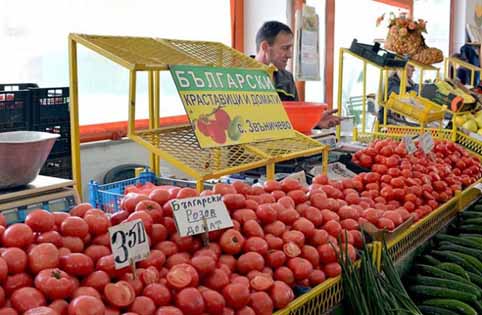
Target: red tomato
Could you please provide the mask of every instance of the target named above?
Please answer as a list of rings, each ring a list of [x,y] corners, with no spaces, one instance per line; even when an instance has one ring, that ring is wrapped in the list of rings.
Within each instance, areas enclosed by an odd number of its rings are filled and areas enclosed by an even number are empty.
[[[62,238],[62,243],[63,247],[67,248],[72,252],[78,253],[83,252],[84,248],[84,243],[82,239],[78,237],[69,236],[65,236],[63,237]]]
[[[5,259],[4,258],[0,258],[0,283],[2,283],[7,279],[8,273],[8,265]]]
[[[110,282],[110,278],[108,274],[104,271],[100,270],[99,271],[95,271],[89,275],[82,281],[82,285],[92,287],[97,290],[97,291],[102,292],[104,291],[104,287]]]
[[[222,183],[218,183],[214,185],[213,190],[215,194],[219,194],[224,195],[230,193],[236,193],[236,189],[232,186],[228,184]]]
[[[8,267],[8,272],[11,274],[15,274],[20,273],[24,271],[27,265],[27,261],[28,259],[27,255],[24,251],[19,248],[15,247],[5,249],[1,254]]]
[[[295,242],[289,241],[283,245],[283,251],[286,256],[290,258],[296,257],[300,255],[301,253],[301,249]]]
[[[46,302],[45,298],[42,293],[38,290],[34,288],[29,287],[25,287],[17,290],[13,293],[10,299],[12,305],[18,312],[23,313],[30,309],[41,306],[45,306]]]
[[[105,311],[105,307],[101,300],[91,296],[80,296],[71,301],[68,310],[68,315],[82,315],[86,314],[93,315],[104,315]]]
[[[137,211],[135,212],[130,214],[128,218],[127,217],[127,221],[133,221],[139,219],[141,219],[144,225],[146,233],[150,236],[152,231],[153,220],[151,216],[145,211]]]
[[[70,211],[70,215],[73,216],[84,217],[85,213],[89,210],[93,208],[91,204],[89,203],[80,203],[72,208]]]
[[[182,253],[177,253],[167,258],[165,266],[168,268],[170,268],[174,266],[179,264],[188,263],[190,259],[191,258],[189,254],[185,252],[180,252]]]
[[[14,309],[10,307],[2,307],[4,308],[0,308],[0,315],[18,315],[18,312]]]
[[[176,306],[185,314],[190,314],[199,315],[204,312],[205,306],[204,300],[201,294],[198,289],[192,288],[185,288],[179,292],[176,296]]]
[[[319,245],[326,244],[328,240],[329,235],[325,230],[321,229],[316,229],[313,236],[312,235],[311,241],[312,245]]]
[[[275,270],[274,275],[273,275],[275,280],[283,281],[285,283],[291,286],[292,285],[294,284],[295,280],[294,275],[290,268],[289,268],[285,266],[281,266]]]
[[[25,312],[24,315],[58,315],[58,313],[56,311],[49,307],[43,306],[39,306],[41,307],[36,307]]]
[[[156,307],[152,299],[148,297],[144,296],[137,296],[131,306],[129,308],[130,311],[139,315],[152,315],[156,312]]]
[[[211,314],[222,314],[226,303],[224,297],[219,293],[213,290],[207,289],[202,291],[201,292],[205,304],[205,308],[208,313]]]
[[[265,237],[265,239],[267,242],[270,249],[281,249],[283,246],[283,241],[282,239],[271,234],[267,234]]]
[[[262,255],[265,255],[268,251],[268,244],[263,238],[254,236],[249,238],[244,242],[243,249],[244,252],[248,252],[251,251],[256,252]]]
[[[229,284],[225,286],[222,292],[225,299],[227,305],[232,307],[238,309],[242,308],[248,304],[250,296],[249,288],[244,285],[235,283],[233,284]]]
[[[62,238],[60,234],[56,231],[51,231],[39,234],[38,234],[35,242],[38,244],[43,243],[51,243],[57,247],[62,247],[63,245]]]
[[[72,275],[79,276],[86,276],[94,271],[94,264],[91,258],[85,254],[77,253],[72,253],[67,255],[60,257],[59,263],[61,268],[65,271]]]
[[[334,220],[330,220],[332,221],[328,221],[323,227],[331,236],[338,237],[339,233],[340,235],[341,229],[342,229],[340,224],[336,221]]]
[[[282,238],[285,243],[290,241],[296,243],[301,249],[302,245],[303,247],[305,242],[305,237],[303,233],[299,231],[294,230],[290,230],[283,233]]]
[[[250,298],[250,302],[249,304],[254,311],[257,315],[269,315],[273,313],[273,303],[269,295],[265,292],[256,292],[251,294]]]
[[[28,225],[21,223],[16,223],[6,228],[2,235],[2,244],[6,247],[13,247],[26,248],[32,244],[34,240],[33,230]]]
[[[186,268],[178,267],[174,266],[176,267],[171,268],[166,277],[168,284],[172,287],[177,289],[181,289],[190,285],[193,280],[191,273]]]
[[[159,270],[152,266],[145,269],[144,268],[140,274],[140,277],[139,277],[144,285],[148,285],[153,283],[157,283],[159,280]]]
[[[97,290],[91,287],[80,287],[76,289],[73,295],[74,300],[76,297],[83,296],[91,296],[99,299],[100,300],[101,300],[101,296]]]
[[[263,204],[259,205],[256,211],[256,216],[262,223],[267,224],[271,223],[276,221],[278,217],[278,212],[270,205],[272,204]]]
[[[191,259],[191,263],[196,269],[199,273],[204,274],[208,274],[214,271],[216,266],[216,262],[212,257],[206,256],[198,256]]]
[[[321,210],[321,212],[323,218],[323,224],[325,224],[330,221],[334,220],[335,221],[339,221],[340,219],[339,215],[335,212],[331,210],[325,209]]]
[[[65,219],[62,223],[60,227],[61,233],[64,236],[70,236],[84,238],[89,232],[89,227],[85,220],[79,217],[72,216]]]
[[[341,274],[342,270],[341,266],[336,262],[331,262],[333,263],[326,264],[324,267],[324,273],[329,277],[335,277]]]
[[[25,287],[29,287],[33,286],[33,281],[30,275],[27,274],[23,272],[22,273],[18,273],[7,277],[7,278],[3,284],[3,287],[7,296],[11,295],[13,292],[21,288]]]
[[[230,255],[221,255],[219,258],[218,265],[224,264],[224,265],[228,266],[232,273],[233,272],[234,272],[236,268],[237,259]]]
[[[146,286],[143,291],[142,295],[149,297],[154,303],[157,307],[162,306],[166,306],[170,304],[171,298],[171,294],[169,290],[165,285],[157,283],[153,283]]]
[[[309,277],[310,286],[314,287],[321,283],[322,283],[325,281],[326,277],[323,271],[321,270],[313,270]]]
[[[47,232],[53,229],[55,225],[55,218],[53,214],[48,211],[40,209],[35,209],[28,214],[25,219],[25,223],[35,232]]]
[[[265,226],[264,227],[264,231],[275,236],[281,236],[286,230],[286,224],[280,221],[275,221]]]
[[[165,255],[167,257],[171,256],[177,253],[178,252],[178,248],[176,244],[174,242],[170,241],[164,241],[160,243],[159,242],[156,246],[156,249],[162,251]]]
[[[227,273],[223,270],[219,268],[206,278],[205,284],[207,287],[217,291],[221,290],[222,288],[228,284],[229,284],[229,277]]]
[[[286,307],[294,298],[294,294],[291,288],[285,283],[281,281],[275,281],[270,291],[271,298],[273,302],[273,304],[276,309],[280,309]]]
[[[235,194],[225,194],[223,197],[223,201],[225,204],[228,210],[233,211],[239,209],[245,208],[245,205],[246,199],[244,195],[237,193],[233,193]]]
[[[292,229],[302,232],[306,238],[310,238],[314,234],[315,226],[312,222],[307,219],[303,217],[298,219],[293,223]]]
[[[155,315],[183,315],[183,313],[179,308],[170,306],[162,306],[164,307],[160,307],[156,312]],[[232,314],[234,315],[234,313]]]
[[[261,271],[264,267],[264,259],[259,253],[253,252],[249,252],[244,254],[239,257],[237,263],[237,267],[238,271],[242,274],[246,274],[250,271],[255,270]]]
[[[110,221],[106,216],[86,215],[84,219],[88,226],[89,230],[89,232],[93,235],[101,235],[108,232],[108,229],[111,225]]]
[[[292,270],[296,280],[302,280],[308,278],[312,271],[313,271],[313,267],[311,263],[306,259],[298,257],[296,257],[288,260],[288,267]]]
[[[68,315],[68,310],[69,304],[67,301],[60,299],[52,302],[49,306],[51,308],[56,311],[58,315]]]
[[[380,218],[379,219],[377,225],[377,226],[381,229],[393,230],[395,227],[395,225],[393,221],[388,218],[384,217]]]
[[[220,242],[221,247],[225,253],[230,254],[236,254],[240,252],[243,247],[244,243],[244,237],[237,231],[233,229],[230,229],[225,231],[221,237]]]
[[[313,267],[315,267],[319,266],[320,261],[319,256],[319,254],[316,248],[312,246],[308,245],[306,245],[302,248],[301,253],[301,257],[306,259],[311,263]]]
[[[35,274],[39,273],[41,270],[49,268],[56,268],[59,263],[59,253],[57,248],[53,244],[45,243],[37,245],[29,251],[28,258],[30,270]]]
[[[249,237],[251,236],[264,237],[264,232],[262,228],[257,221],[253,220],[247,220],[243,225],[243,231],[245,235]]]
[[[124,210],[122,210],[113,214],[110,219],[112,225],[114,226],[119,224],[123,221],[129,216],[129,212]]]
[[[396,211],[385,211],[385,214],[384,212],[383,217],[388,218],[397,226],[403,223],[403,219],[401,215]]]
[[[104,295],[107,300],[113,305],[117,307],[126,307],[133,303],[135,298],[135,293],[133,288],[128,282],[124,281],[119,281],[116,283],[110,283],[105,286],[104,291]]]
[[[321,263],[326,264],[337,261],[337,258],[335,249],[329,244],[325,244],[318,247],[319,258]]]
[[[168,191],[164,189],[160,188],[158,188],[153,190],[152,190],[150,194],[149,193],[149,198],[157,203],[157,204],[162,205],[169,201],[170,195]]]

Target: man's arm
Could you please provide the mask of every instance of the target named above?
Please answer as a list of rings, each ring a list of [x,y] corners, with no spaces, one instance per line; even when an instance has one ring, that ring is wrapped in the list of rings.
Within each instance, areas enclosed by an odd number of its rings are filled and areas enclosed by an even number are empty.
[[[324,111],[320,120],[318,124],[316,125],[321,129],[325,129],[334,127],[340,124],[341,120],[341,118],[337,116],[332,115],[338,112],[337,108],[332,110],[328,111]]]

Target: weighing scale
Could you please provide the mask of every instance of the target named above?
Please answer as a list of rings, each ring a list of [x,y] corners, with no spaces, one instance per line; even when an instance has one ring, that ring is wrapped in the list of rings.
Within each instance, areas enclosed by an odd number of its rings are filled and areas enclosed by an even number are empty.
[[[60,178],[38,175],[34,181],[27,185],[11,189],[0,190],[0,211],[5,217],[8,224],[23,222],[28,213],[38,208],[48,210],[52,212],[59,211],[66,212],[81,201],[75,189],[73,189],[74,181]]]

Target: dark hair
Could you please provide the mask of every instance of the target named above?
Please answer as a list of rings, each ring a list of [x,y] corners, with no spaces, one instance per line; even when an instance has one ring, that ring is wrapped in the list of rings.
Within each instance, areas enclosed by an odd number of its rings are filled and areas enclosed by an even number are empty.
[[[264,23],[258,31],[256,35],[256,50],[259,51],[260,46],[261,42],[265,40],[271,45],[273,44],[276,38],[279,33],[284,32],[293,35],[292,31],[289,26],[277,21],[269,21]]]

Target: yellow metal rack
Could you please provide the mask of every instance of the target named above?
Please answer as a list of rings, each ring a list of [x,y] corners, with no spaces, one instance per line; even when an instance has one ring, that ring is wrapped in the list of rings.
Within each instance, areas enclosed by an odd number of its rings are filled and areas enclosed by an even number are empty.
[[[81,191],[81,173],[78,113],[79,109],[78,94],[78,78],[77,43],[84,46],[129,70],[128,137],[151,152],[150,163],[153,171],[159,175],[159,158],[163,159],[195,179],[198,183],[197,188],[202,190],[205,179],[217,178],[221,176],[263,166],[267,166],[267,178],[274,178],[274,163],[299,157],[323,153],[323,165],[326,172],[329,146],[324,145],[300,133],[296,133],[294,138],[207,149],[200,149],[191,126],[181,126],[172,128],[159,128],[160,71],[167,71],[170,65],[184,64],[252,69],[262,69],[272,74],[273,69],[221,43],[201,41],[192,41],[137,37],[128,37],[69,34],[69,49],[72,144],[72,158],[73,172],[77,190]],[[136,80],[138,71],[148,72],[149,129],[142,131],[135,130],[136,93]]]
[[[455,57],[450,57],[445,59],[444,73],[444,77],[447,78],[454,79],[456,70],[452,71],[452,75],[449,74],[449,67],[451,66],[455,68],[460,66],[464,68],[469,69],[471,73],[471,78],[470,85],[474,87],[475,81],[475,73],[477,72],[482,73],[482,68],[480,67],[475,66],[469,63],[459,59]]]

